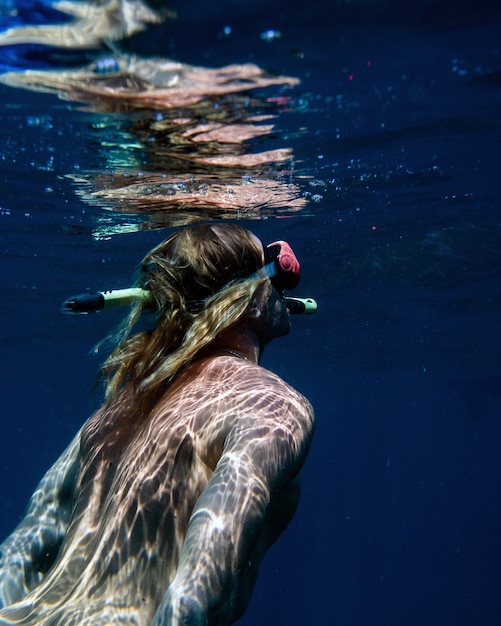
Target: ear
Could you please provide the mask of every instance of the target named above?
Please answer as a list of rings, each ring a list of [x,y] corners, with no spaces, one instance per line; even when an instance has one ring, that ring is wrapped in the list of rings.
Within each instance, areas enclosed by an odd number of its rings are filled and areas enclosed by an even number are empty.
[[[258,287],[247,310],[247,318],[250,320],[255,320],[259,319],[263,315],[263,311],[266,307],[266,303],[270,295],[271,291],[271,283],[272,282],[268,281],[262,285]]]
[[[247,317],[252,320],[258,320],[262,313],[262,309],[261,308],[257,302],[255,298],[253,300],[249,306],[248,309],[247,313]]]

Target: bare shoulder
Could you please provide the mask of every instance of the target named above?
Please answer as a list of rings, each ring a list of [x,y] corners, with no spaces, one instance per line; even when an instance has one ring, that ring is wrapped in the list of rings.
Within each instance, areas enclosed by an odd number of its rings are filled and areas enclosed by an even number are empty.
[[[298,416],[303,416],[306,421],[313,421],[313,410],[309,401],[300,393],[276,374],[259,365],[243,360],[230,357],[223,357],[217,359],[213,359],[207,364],[205,372],[207,379],[212,381],[216,388],[226,395],[230,394],[228,399],[234,398],[238,400],[238,405],[245,409],[274,415],[276,409],[291,411]]]
[[[308,446],[314,429],[314,413],[310,402],[300,393],[274,373],[258,365],[230,357],[212,359],[204,368],[204,376],[209,384],[212,399],[221,407],[224,400],[224,410],[219,409],[219,413],[225,423],[219,422],[219,426],[227,434],[232,431],[242,438],[244,431],[254,438],[258,432],[271,437],[285,439],[295,448]]]
[[[290,457],[298,460],[306,455],[314,429],[314,414],[310,403],[305,397],[274,373],[256,364],[230,356],[219,356],[196,362],[181,374],[156,409],[156,420],[163,431],[187,432],[193,440],[198,454],[206,466],[213,469],[225,450],[240,452],[259,449],[275,457],[279,465]]]

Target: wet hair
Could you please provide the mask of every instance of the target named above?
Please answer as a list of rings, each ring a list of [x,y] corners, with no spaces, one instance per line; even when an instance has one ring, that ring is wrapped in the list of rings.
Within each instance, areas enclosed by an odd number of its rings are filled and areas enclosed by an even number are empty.
[[[115,348],[102,367],[106,382],[106,397],[111,401],[122,388],[128,389],[131,407],[136,410],[150,408],[178,371],[195,357],[199,351],[208,346],[222,331],[238,322],[250,305],[256,290],[264,279],[251,276],[264,264],[263,246],[251,232],[235,224],[197,224],[178,231],[148,253],[143,260],[138,286],[151,291],[151,302],[136,304],[124,322]],[[154,328],[133,334],[132,330],[146,306],[153,307],[157,318]]]

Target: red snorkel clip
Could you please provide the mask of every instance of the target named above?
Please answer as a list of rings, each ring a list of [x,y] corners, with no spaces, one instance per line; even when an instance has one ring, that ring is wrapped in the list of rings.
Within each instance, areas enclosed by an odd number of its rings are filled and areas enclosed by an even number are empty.
[[[266,267],[273,284],[279,291],[294,289],[299,283],[301,272],[300,264],[292,249],[288,243],[284,241],[277,241],[268,245],[265,251]]]

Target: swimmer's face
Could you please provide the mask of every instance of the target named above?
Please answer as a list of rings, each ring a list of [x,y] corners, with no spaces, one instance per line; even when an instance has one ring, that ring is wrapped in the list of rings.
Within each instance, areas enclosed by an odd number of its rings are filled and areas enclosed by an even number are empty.
[[[258,337],[260,342],[264,345],[275,338],[287,335],[291,329],[291,324],[289,314],[283,297],[272,284],[268,279],[257,291],[250,309],[249,316],[250,325]]]

